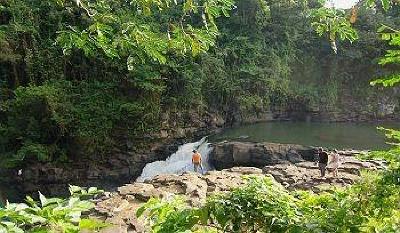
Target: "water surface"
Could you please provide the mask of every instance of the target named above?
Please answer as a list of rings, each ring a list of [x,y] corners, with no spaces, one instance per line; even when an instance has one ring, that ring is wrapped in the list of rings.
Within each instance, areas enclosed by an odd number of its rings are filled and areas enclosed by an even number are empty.
[[[400,123],[327,123],[305,122],[266,122],[240,126],[225,130],[223,133],[211,137],[210,140],[214,142],[225,140],[234,140],[256,142],[269,142],[282,143],[297,144],[309,146],[319,146],[331,148],[344,149],[371,150],[386,149],[391,147],[385,143],[385,138],[383,133],[375,128],[382,126],[388,128],[400,128]]]

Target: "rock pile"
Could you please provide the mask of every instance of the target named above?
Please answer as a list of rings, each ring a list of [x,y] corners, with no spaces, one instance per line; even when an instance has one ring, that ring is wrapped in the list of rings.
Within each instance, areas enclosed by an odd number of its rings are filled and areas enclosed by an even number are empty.
[[[152,197],[167,197],[171,195],[182,195],[187,197],[191,205],[196,206],[200,205],[205,202],[206,197],[216,192],[224,192],[240,186],[244,185],[245,181],[242,177],[249,174],[259,176],[271,175],[279,182],[289,189],[293,189],[312,190],[318,192],[330,189],[335,186],[346,186],[355,182],[359,177],[361,169],[368,169],[375,170],[384,168],[384,163],[379,161],[361,161],[357,160],[352,156],[343,156],[343,163],[339,170],[339,177],[332,177],[329,173],[326,178],[319,178],[318,166],[312,162],[284,163],[266,166],[262,169],[251,167],[235,167],[218,171],[207,172],[204,176],[194,173],[186,173],[182,175],[160,175],[143,183],[138,183],[128,184],[118,189],[118,192],[110,193],[97,203],[96,209],[99,215],[102,215],[106,221],[115,225],[102,232],[147,232],[142,221],[136,218],[135,213],[138,207]]]
[[[140,183],[128,184],[119,188],[118,192],[105,195],[96,205],[96,212],[105,218],[107,222],[111,223],[115,226],[106,229],[102,232],[146,232],[141,221],[137,219],[135,215],[137,208],[152,197],[167,197],[171,195],[182,195],[187,197],[191,205],[196,206],[201,205],[211,193],[228,191],[234,188],[246,184],[242,177],[244,175],[249,174],[262,176],[262,170],[257,168],[245,167],[228,169],[221,171],[209,171],[205,176],[195,173],[186,173],[182,175],[160,175],[144,183]]]
[[[384,169],[385,165],[384,161],[360,161],[351,156],[343,156],[342,165],[338,168],[339,174],[337,177],[333,177],[328,171],[328,175],[323,178],[320,177],[320,173],[317,164],[312,162],[303,162],[292,164],[279,164],[272,166],[265,166],[263,169],[263,173],[272,175],[275,179],[277,181],[290,190],[298,189],[303,190],[311,190],[315,192],[319,192],[329,190],[336,186],[342,187],[347,186],[352,184],[360,178],[361,172],[362,169],[373,170]]]

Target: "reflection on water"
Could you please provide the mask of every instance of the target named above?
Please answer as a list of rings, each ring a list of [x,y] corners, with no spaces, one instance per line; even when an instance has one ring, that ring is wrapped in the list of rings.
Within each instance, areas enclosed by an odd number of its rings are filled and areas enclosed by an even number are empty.
[[[228,129],[221,134],[215,135],[209,139],[213,141],[232,140],[256,142],[269,142],[297,144],[311,146],[320,146],[341,149],[353,149],[364,150],[385,149],[390,147],[385,142],[384,134],[375,128],[381,126],[388,128],[400,128],[400,123],[384,123],[380,124],[370,123],[343,123],[289,122],[266,122],[256,124],[246,125]]]

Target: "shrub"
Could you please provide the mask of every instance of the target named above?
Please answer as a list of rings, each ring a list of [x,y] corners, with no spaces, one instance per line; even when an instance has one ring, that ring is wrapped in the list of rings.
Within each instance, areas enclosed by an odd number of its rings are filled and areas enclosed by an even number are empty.
[[[14,204],[8,203],[5,208],[0,208],[0,232],[11,232],[15,233],[30,232],[79,232],[84,229],[93,230],[107,226],[107,225],[98,220],[89,218],[82,215],[93,209],[94,205],[88,198],[103,192],[93,187],[87,190],[76,186],[71,186],[69,188],[71,196],[67,199],[57,198],[47,198],[39,192],[39,197],[40,201],[38,202],[28,196],[25,203],[18,203]]]

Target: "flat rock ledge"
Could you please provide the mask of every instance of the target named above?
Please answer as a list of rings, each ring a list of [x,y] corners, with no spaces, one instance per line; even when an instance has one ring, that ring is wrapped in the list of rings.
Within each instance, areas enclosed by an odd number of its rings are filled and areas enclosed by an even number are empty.
[[[352,156],[344,155],[342,165],[339,169],[339,177],[333,177],[329,172],[326,178],[319,178],[318,165],[312,162],[304,162],[280,164],[262,167],[263,169],[251,167],[235,167],[218,171],[211,171],[203,175],[195,173],[185,173],[182,175],[160,175],[143,183],[138,183],[128,184],[119,188],[117,192],[113,193],[106,193],[101,199],[97,200],[96,209],[96,215],[101,217],[107,222],[111,223],[113,226],[103,230],[103,233],[119,232],[123,233],[132,232],[147,232],[150,230],[145,228],[142,219],[137,219],[135,215],[137,209],[144,203],[152,197],[167,197],[173,195],[182,195],[187,197],[190,205],[194,206],[198,206],[205,202],[207,196],[217,192],[225,192],[237,187],[244,185],[246,181],[242,177],[244,175],[267,176],[271,176],[277,181],[290,190],[298,189],[303,190],[311,190],[315,192],[328,191],[336,186],[343,187],[350,185],[359,179],[361,169],[367,169],[372,170],[383,169],[386,164],[382,161],[361,161],[357,160]]]

